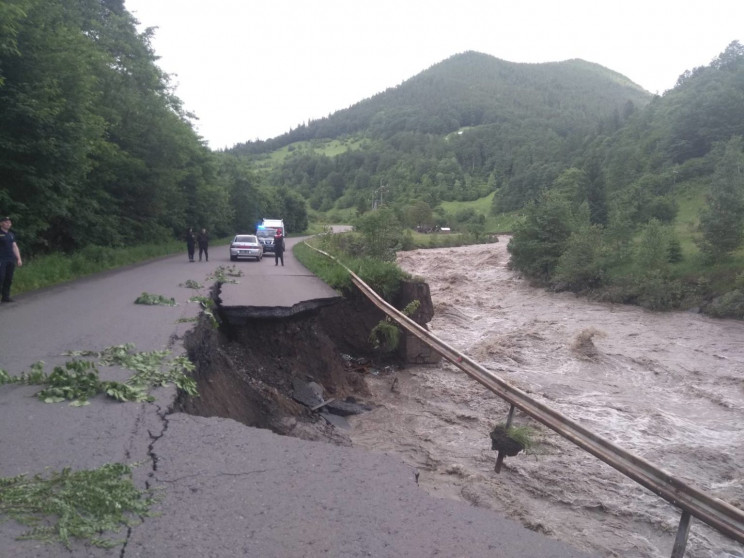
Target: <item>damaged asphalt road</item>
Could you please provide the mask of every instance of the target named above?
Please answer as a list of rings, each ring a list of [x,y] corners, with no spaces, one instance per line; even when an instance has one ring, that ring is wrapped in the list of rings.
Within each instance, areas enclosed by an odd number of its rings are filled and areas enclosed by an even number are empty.
[[[33,396],[39,386],[0,385],[0,476],[32,475],[65,468],[92,469],[107,463],[138,463],[133,476],[138,487],[156,489],[160,499],[153,510],[159,514],[111,536],[125,541],[109,551],[74,542],[71,548],[15,539],[27,529],[11,521],[0,521],[0,546],[3,556],[21,557],[222,557],[245,556],[278,557],[311,556],[519,556],[564,557],[583,555],[569,547],[527,530],[488,511],[459,502],[433,499],[415,485],[415,471],[394,457],[374,454],[348,447],[281,436],[264,429],[248,427],[230,418],[196,416],[174,410],[178,394],[173,387],[157,388],[154,403],[118,403],[99,396],[83,407],[71,407],[65,403],[45,404]],[[0,309],[4,327],[0,342],[0,367],[16,376],[38,361],[45,360],[47,372],[70,359],[63,353],[133,343],[137,351],[171,350],[174,356],[184,353],[184,340],[201,308],[188,300],[195,294],[206,295],[209,275],[219,266],[231,266],[226,247],[213,247],[211,262],[188,264],[185,254],[101,275],[43,291],[17,296],[17,303]],[[267,275],[306,274],[287,250],[286,267],[274,267],[271,262],[237,262],[236,268]],[[143,291],[175,298],[177,306],[135,306],[134,301]],[[237,280],[247,289],[262,281],[272,290],[272,278],[245,275]],[[125,371],[100,367],[101,379],[123,380]],[[182,286],[190,279],[206,285],[201,293]]]

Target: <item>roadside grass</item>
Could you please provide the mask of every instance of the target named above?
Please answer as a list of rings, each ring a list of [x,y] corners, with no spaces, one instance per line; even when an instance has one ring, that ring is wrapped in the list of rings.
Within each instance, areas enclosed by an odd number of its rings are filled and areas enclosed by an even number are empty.
[[[372,258],[351,256],[324,244],[322,237],[315,237],[309,244],[332,255],[357,275],[389,303],[399,291],[401,282],[410,276],[402,270],[393,262],[384,262]],[[350,292],[353,287],[350,275],[339,263],[312,249],[307,242],[295,244],[293,251],[294,256],[306,267],[334,289],[343,293]]]

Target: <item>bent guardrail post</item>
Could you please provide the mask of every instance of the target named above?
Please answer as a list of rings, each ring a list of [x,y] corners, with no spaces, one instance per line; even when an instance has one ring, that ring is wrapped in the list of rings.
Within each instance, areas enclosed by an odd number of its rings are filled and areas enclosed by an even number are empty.
[[[505,457],[503,450],[499,450],[495,466],[495,472],[500,473],[501,468],[503,461]],[[505,426],[505,430],[508,432],[512,422],[515,409],[513,403],[510,407]]]
[[[671,558],[683,558],[686,548],[691,520],[691,516],[689,512],[683,511],[681,516],[679,525],[672,552]]]
[[[360,278],[330,254],[316,248],[310,247],[335,261],[349,273],[353,283],[381,310],[408,331],[430,346],[443,357],[501,398],[552,430],[683,511],[677,538],[684,532],[685,544],[690,520],[685,514],[697,518],[729,538],[744,544],[744,511],[689,485],[643,459],[617,446],[542,403],[532,399],[528,395],[445,343],[390,305]],[[684,545],[680,550],[684,554]]]

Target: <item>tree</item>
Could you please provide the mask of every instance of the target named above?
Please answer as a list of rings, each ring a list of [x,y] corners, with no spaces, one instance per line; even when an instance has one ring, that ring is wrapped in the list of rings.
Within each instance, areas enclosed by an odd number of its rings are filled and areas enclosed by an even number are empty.
[[[306,205],[304,199],[296,193],[286,190],[282,190],[280,194],[282,199],[283,207],[283,218],[287,227],[290,232],[295,233],[301,232],[306,230],[308,225],[308,218]]]
[[[406,213],[407,215],[407,220],[410,225],[414,227],[425,227],[430,226],[433,222],[433,213],[431,207],[425,201],[419,200],[413,206],[409,207]]]
[[[584,190],[583,194],[588,205],[590,214],[590,220],[592,224],[606,225],[608,221],[608,212],[604,176],[601,163],[595,155],[588,163],[586,171],[586,180],[583,182]]]
[[[661,224],[657,219],[651,219],[643,229],[641,235],[637,249],[635,261],[637,267],[642,275],[648,275],[653,273],[657,273],[663,274],[667,271],[669,259],[668,255],[670,235],[668,229]]]
[[[585,171],[574,167],[572,167],[563,171],[553,182],[551,187],[555,192],[559,193],[563,196],[570,202],[577,205],[583,201],[582,197],[587,189],[587,175]]]
[[[565,250],[559,258],[554,276],[553,282],[572,291],[581,291],[585,289],[598,287],[602,283],[605,271],[602,264],[604,252],[604,229],[597,225],[588,225],[571,234],[566,244]]]
[[[134,18],[125,10],[123,0],[81,0],[60,2],[52,0],[8,0],[0,3],[0,176],[3,186],[0,196],[3,210],[15,215],[28,253],[74,250],[92,244],[112,246],[156,240],[184,230],[193,221],[220,224],[231,219],[224,182],[215,179],[214,157],[194,131],[177,98],[170,91],[168,77],[159,69],[150,42],[153,30],[138,34]]]
[[[219,162],[218,178],[229,192],[229,203],[234,212],[232,224],[233,231],[237,233],[246,232],[254,232],[258,224],[264,216],[261,212],[267,204],[268,195],[259,188],[258,180],[248,163],[238,157],[225,153],[221,153],[218,158]]]
[[[363,239],[365,255],[384,261],[394,261],[396,247],[401,238],[401,225],[393,210],[388,207],[383,207],[374,211],[368,212],[358,218],[355,224],[355,229],[361,233]]]
[[[525,219],[515,226],[514,234],[508,245],[508,249],[511,254],[511,264],[514,268],[539,281],[548,282],[552,277],[572,231],[572,213],[570,205],[563,196],[548,191],[543,193],[537,201],[529,204],[525,211]]]
[[[702,233],[701,249],[713,261],[720,261],[725,259],[742,244],[744,237],[744,156],[742,152],[744,142],[741,136],[735,136],[726,143],[723,155],[715,170],[707,197],[707,206],[700,214],[700,229]]]

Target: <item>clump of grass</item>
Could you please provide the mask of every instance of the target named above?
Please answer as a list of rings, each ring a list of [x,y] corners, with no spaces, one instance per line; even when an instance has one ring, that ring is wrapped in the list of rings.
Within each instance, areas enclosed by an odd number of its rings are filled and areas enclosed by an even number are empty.
[[[158,305],[175,306],[176,303],[174,298],[169,298],[162,295],[153,294],[151,293],[144,292],[135,300],[135,304],[150,305]]]
[[[120,267],[154,258],[177,253],[182,250],[181,242],[169,241],[155,244],[121,247],[117,248],[96,246],[89,246],[77,252],[70,254],[57,253],[29,258],[24,258],[23,272],[16,274],[12,289],[17,294],[76,279],[86,275]]]
[[[369,340],[373,347],[384,352],[392,352],[398,347],[400,339],[400,332],[397,326],[386,317],[385,319],[380,321],[372,330],[370,334]]]
[[[524,425],[519,425],[515,426],[512,426],[507,429],[507,435],[512,439],[519,443],[526,450],[533,448],[535,444],[535,431],[531,427]]]
[[[30,478],[25,475],[13,477],[0,478],[0,513],[30,528],[20,539],[32,539],[47,542],[62,542],[69,550],[71,538],[86,541],[97,547],[110,548],[124,541],[105,537],[101,533],[119,531],[121,527],[134,525],[143,517],[152,515],[150,508],[155,500],[151,493],[139,491],[132,483],[131,466],[113,463],[101,466],[97,469],[76,471],[66,468],[59,472],[54,472],[46,479],[38,474]]]
[[[189,302],[197,302],[204,308],[210,308],[214,306],[214,302],[212,298],[208,296],[196,295],[189,298]]]
[[[243,276],[243,271],[234,265],[230,266],[225,266],[219,265],[209,277],[220,283],[230,283],[234,284],[239,282],[231,277],[239,277]]]
[[[572,352],[579,358],[585,360],[594,360],[600,355],[593,342],[593,337],[602,338],[606,337],[605,333],[592,327],[580,331],[571,346]]]
[[[195,381],[189,375],[195,368],[193,363],[184,356],[179,356],[165,363],[170,351],[164,351],[136,352],[133,344],[124,344],[107,347],[102,352],[84,351],[67,353],[72,356],[89,356],[99,359],[100,364],[108,366],[120,366],[136,373],[125,382],[129,386],[147,388],[151,387],[164,386],[171,383],[188,394],[194,396],[198,395]]]
[[[531,449],[535,444],[535,432],[531,427],[524,425],[513,425],[508,428],[502,423],[496,425],[489,434],[492,441],[492,449],[502,451],[508,456],[512,456],[516,455],[521,451]]]
[[[359,254],[360,248],[355,245],[343,248],[331,243],[327,246],[324,242],[317,241],[318,247],[339,260],[335,261],[317,252],[306,243],[297,243],[293,249],[293,253],[298,260],[331,287],[343,293],[351,292],[354,287],[348,272],[338,263],[341,262],[371,287],[383,298],[389,302],[398,294],[402,281],[411,277],[393,262],[385,261],[366,256],[362,257],[357,257],[352,254]]]
[[[204,286],[203,285],[196,281],[191,279],[190,279],[185,282],[185,283],[178,285],[186,288],[195,289],[200,289]]]
[[[421,304],[420,300],[416,299],[410,302],[401,312],[408,317],[412,317],[418,310],[420,308]]]

